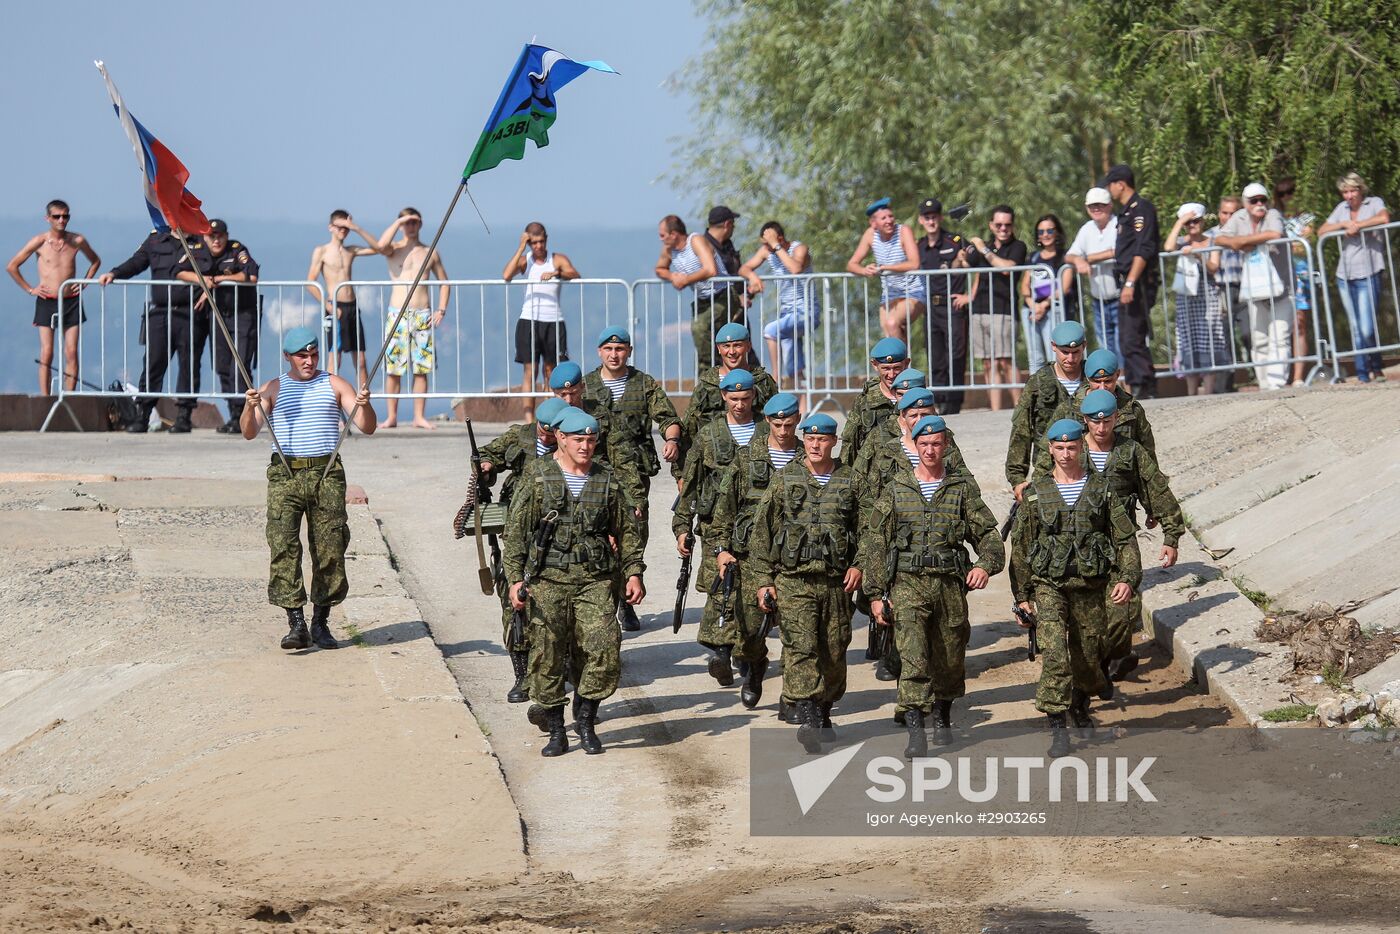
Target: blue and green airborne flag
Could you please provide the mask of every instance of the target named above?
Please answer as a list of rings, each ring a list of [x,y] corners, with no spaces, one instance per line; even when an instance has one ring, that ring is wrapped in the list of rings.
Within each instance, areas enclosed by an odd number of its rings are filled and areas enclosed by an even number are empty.
[[[589,69],[616,74],[615,70],[602,61],[576,62],[552,49],[527,43],[507,81],[463,172],[464,181],[474,174],[493,168],[506,159],[523,159],[527,139],[534,141],[538,148],[549,145],[547,132],[557,117],[555,96],[560,89]]]

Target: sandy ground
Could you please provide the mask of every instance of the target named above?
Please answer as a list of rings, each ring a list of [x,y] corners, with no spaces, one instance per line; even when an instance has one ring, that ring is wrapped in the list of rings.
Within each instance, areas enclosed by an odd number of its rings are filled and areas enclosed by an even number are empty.
[[[672,488],[664,478],[655,487],[644,631],[624,638],[624,687],[602,708],[605,756],[540,759],[540,735],[504,697],[511,676],[499,645],[499,607],[476,588],[474,549],[451,538],[450,523],[465,490],[466,433],[447,427],[431,434],[402,430],[352,442],[346,454],[351,480],[365,487],[402,581],[489,741],[524,831],[521,871],[491,880],[465,862],[453,881],[421,882],[411,862],[384,874],[376,842],[329,856],[380,868],[355,891],[318,885],[319,873],[279,885],[272,860],[235,838],[199,841],[175,852],[148,840],[133,843],[12,819],[0,839],[0,881],[20,910],[0,909],[0,927],[117,926],[179,930],[261,929],[277,922],[293,929],[548,930],[1032,931],[1397,930],[1399,849],[1367,841],[1181,838],[763,838],[748,835],[747,726],[775,724],[772,685],[758,711],[748,711],[707,676],[694,638],[697,598],[679,636],[669,632],[677,561],[664,533]],[[199,432],[192,437],[20,439],[0,456],[0,470],[60,470],[155,475],[181,474],[249,479],[267,457],[261,447]],[[967,698],[954,709],[958,726],[1032,721],[1035,667],[1024,659],[1024,637],[1012,624],[1004,575],[971,601],[975,621]],[[1122,702],[1097,705],[1099,721],[1131,727],[1203,727],[1238,722],[1159,651],[1143,646],[1149,661],[1126,683]],[[1008,416],[973,412],[956,419],[959,440],[999,515],[1010,501],[999,474]],[[865,638],[858,621],[849,694],[836,710],[837,724],[888,720],[893,687],[877,682],[861,657]],[[1160,431],[1189,434],[1188,409],[1169,405],[1153,412]],[[429,825],[457,810],[439,805],[420,817]],[[245,601],[260,601],[259,585],[245,580]],[[324,808],[339,819],[344,810],[333,799]]]

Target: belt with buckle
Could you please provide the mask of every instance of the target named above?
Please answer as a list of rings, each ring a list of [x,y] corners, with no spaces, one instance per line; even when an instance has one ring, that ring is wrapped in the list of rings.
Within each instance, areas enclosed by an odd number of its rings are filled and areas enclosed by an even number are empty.
[[[316,467],[325,467],[336,455],[328,454],[314,457],[296,457],[290,456],[286,458],[288,466],[294,470]],[[273,465],[277,465],[281,463],[280,459],[275,453],[270,460]]]

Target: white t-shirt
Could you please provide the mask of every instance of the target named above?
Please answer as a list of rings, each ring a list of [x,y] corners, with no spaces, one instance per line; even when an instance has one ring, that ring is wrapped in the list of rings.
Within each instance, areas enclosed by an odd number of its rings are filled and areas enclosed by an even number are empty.
[[[1341,259],[1335,274],[1340,278],[1350,280],[1368,278],[1385,269],[1385,256],[1386,238],[1383,232],[1364,230],[1356,236],[1343,235],[1341,239]],[[1354,219],[1351,214],[1348,204],[1343,200],[1327,218],[1327,223],[1345,223],[1352,220],[1363,221],[1373,217],[1385,210],[1385,204],[1380,197],[1370,196],[1363,199]]]
[[[556,272],[552,253],[544,263],[535,262],[532,251],[526,254],[527,265],[525,277],[527,282],[521,315],[521,319],[543,322],[557,322],[563,319],[559,300],[560,288],[558,279],[542,282],[540,276],[546,272]]]
[[[1256,228],[1252,217],[1248,212],[1248,204],[1233,214],[1227,223],[1220,227],[1218,236],[1236,237],[1265,233],[1270,233],[1275,240],[1284,237],[1284,225],[1281,213],[1276,208],[1269,208],[1260,225]],[[1290,266],[1291,262],[1291,253],[1288,244],[1276,244],[1265,248],[1275,265],[1279,280],[1284,283],[1292,282]],[[1240,251],[1244,257],[1244,262],[1248,264],[1248,257],[1254,247]]]
[[[1118,223],[1116,215],[1112,215],[1102,231],[1092,219],[1082,225],[1067,251],[1067,255],[1087,256],[1104,251],[1116,249]],[[1090,281],[1091,297],[1102,300],[1117,300],[1120,291],[1115,278],[1113,260],[1109,259],[1093,265]]]

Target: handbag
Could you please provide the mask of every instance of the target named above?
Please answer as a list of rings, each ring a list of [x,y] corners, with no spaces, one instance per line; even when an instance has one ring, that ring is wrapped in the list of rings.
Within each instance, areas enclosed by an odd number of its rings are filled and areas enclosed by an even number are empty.
[[[1184,296],[1194,296],[1199,295],[1201,275],[1201,267],[1199,262],[1193,258],[1183,257],[1178,257],[1172,285],[1172,289],[1176,294]]]
[[[1260,244],[1247,255],[1242,267],[1240,291],[1240,300],[1248,302],[1270,301],[1279,298],[1285,290],[1285,286],[1277,271],[1266,246]]]

